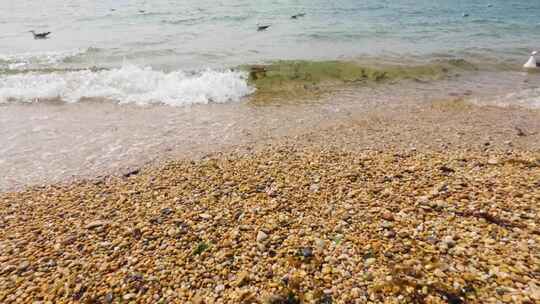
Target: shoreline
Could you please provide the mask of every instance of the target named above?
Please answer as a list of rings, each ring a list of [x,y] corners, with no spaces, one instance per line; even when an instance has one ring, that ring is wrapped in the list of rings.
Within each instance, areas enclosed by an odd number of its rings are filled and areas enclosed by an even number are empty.
[[[429,106],[388,109],[365,116],[350,113],[349,120],[333,121],[310,132],[258,141],[194,159],[170,161],[145,167],[127,177],[116,176],[26,189],[22,192],[0,193],[0,244],[3,249],[0,258],[0,300],[6,303],[15,301],[70,302],[95,301],[109,303],[304,303],[393,302],[397,301],[437,303],[516,302],[531,303],[540,300],[538,275],[540,236],[539,218],[540,185],[540,148],[538,111],[473,106],[457,101],[444,101]]]
[[[54,105],[36,106],[21,105],[13,114],[24,111],[31,119],[24,128],[38,131],[34,139],[26,132],[19,135],[22,139],[16,145],[22,145],[20,156],[8,154],[0,165],[6,177],[0,184],[0,191],[15,191],[58,183],[63,184],[83,179],[96,179],[123,175],[135,170],[159,166],[169,161],[197,159],[214,153],[257,150],[266,146],[297,141],[299,145],[324,145],[331,143],[353,150],[373,149],[382,151],[386,149],[401,150],[438,151],[449,148],[458,149],[470,148],[507,150],[512,149],[540,151],[540,110],[515,107],[498,107],[474,104],[458,91],[445,99],[416,102],[395,102],[402,97],[397,96],[384,103],[358,104],[353,90],[351,96],[329,95],[314,103],[281,106],[277,105],[262,106],[245,104],[171,109],[164,107],[144,108],[105,104]],[[89,126],[88,133],[79,128],[70,130],[75,119]],[[105,148],[114,144],[127,147],[118,151],[115,147],[109,152]],[[66,150],[60,152],[61,158],[53,156],[62,144]],[[76,138],[76,142],[65,142],[61,138]],[[5,139],[9,141],[16,135],[7,133]],[[49,134],[60,129],[56,139]],[[40,145],[39,149],[31,149],[30,143]],[[184,121],[189,117],[202,117],[194,120]],[[161,125],[166,126],[162,131],[156,128]],[[49,162],[45,162],[46,157],[53,157]],[[19,125],[19,121],[13,121],[13,126]],[[43,117],[48,119],[43,126]],[[224,129],[219,132],[214,126]]]

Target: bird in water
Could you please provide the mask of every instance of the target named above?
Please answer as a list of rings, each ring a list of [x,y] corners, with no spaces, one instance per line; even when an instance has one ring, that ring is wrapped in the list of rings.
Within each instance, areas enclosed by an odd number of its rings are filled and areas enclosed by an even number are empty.
[[[540,68],[540,63],[538,62],[537,61],[535,57],[538,53],[538,51],[533,51],[529,59],[524,65],[523,67],[527,69],[536,69]]]
[[[264,31],[268,29],[271,25],[258,25],[257,30],[258,31]]]
[[[31,32],[33,35],[34,39],[47,39],[49,34],[51,34],[51,32],[47,32],[37,33],[33,30],[32,30],[28,32]]]
[[[297,19],[301,17],[303,17],[307,14],[303,13],[301,13],[291,16],[291,19]]]

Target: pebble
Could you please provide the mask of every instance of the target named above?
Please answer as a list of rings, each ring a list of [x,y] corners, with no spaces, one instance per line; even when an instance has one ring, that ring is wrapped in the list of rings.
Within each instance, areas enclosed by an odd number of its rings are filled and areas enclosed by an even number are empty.
[[[314,243],[315,243],[315,245],[319,250],[323,250],[326,244],[326,242],[324,240],[320,239],[316,239]]]
[[[382,218],[385,220],[389,221],[393,221],[395,219],[393,214],[391,212],[387,211],[385,211],[384,213],[383,211]]]
[[[256,239],[257,242],[261,243],[268,239],[268,235],[264,232],[263,231],[259,231],[257,234]]]
[[[199,215],[200,218],[206,220],[208,220],[212,218],[212,216],[211,215],[206,213],[203,213]]]
[[[224,290],[225,290],[225,285],[221,284],[220,284],[216,286],[214,290],[215,292],[219,294],[220,293]]]
[[[449,249],[450,248],[454,247],[456,243],[455,244],[454,237],[452,236],[446,236],[442,239],[442,243],[446,245]]]
[[[387,229],[391,228],[393,227],[393,223],[392,223],[388,221],[382,221],[381,223],[381,227]]]
[[[95,221],[88,223],[85,227],[85,229],[92,229],[104,226],[108,224],[108,222],[106,221]]]
[[[368,267],[370,266],[376,262],[376,259],[374,258],[369,258],[365,260],[364,265]]]
[[[495,165],[499,164],[499,160],[497,158],[493,157],[489,158],[487,162],[488,162],[489,165]]]
[[[31,264],[27,261],[23,261],[25,262],[20,263],[17,269],[19,270],[17,271],[23,271],[27,270],[30,265]]]
[[[313,257],[313,250],[311,248],[307,247],[304,247],[300,249],[300,255],[304,257],[304,258],[308,258]]]

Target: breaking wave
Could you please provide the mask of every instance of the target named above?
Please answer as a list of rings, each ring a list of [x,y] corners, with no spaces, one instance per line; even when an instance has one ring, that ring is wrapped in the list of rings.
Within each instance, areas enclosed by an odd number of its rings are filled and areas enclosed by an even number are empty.
[[[181,71],[165,72],[127,64],[120,68],[107,70],[91,70],[67,71],[47,73],[35,72],[0,75],[0,103],[15,102],[37,102],[49,100],[59,100],[70,103],[78,102],[82,100],[107,100],[125,104],[131,103],[144,105],[160,103],[175,106],[180,106],[192,104],[221,103],[238,101],[243,97],[250,94],[255,90],[248,84],[247,73],[241,71],[227,70],[222,71],[208,70],[192,73]]]
[[[96,48],[88,48],[84,49],[77,49],[61,51],[39,52],[33,52],[13,54],[0,54],[0,68],[12,70],[24,69],[30,66],[48,66],[66,62],[76,57],[91,53],[94,53],[100,50]]]

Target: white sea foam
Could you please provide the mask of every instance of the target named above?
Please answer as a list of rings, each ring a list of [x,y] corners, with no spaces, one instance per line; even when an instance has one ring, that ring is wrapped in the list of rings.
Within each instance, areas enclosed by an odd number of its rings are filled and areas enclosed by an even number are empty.
[[[197,73],[189,73],[181,71],[176,71],[168,73],[127,64],[118,69],[95,71],[88,70],[64,72],[42,73],[33,72],[29,73],[0,75],[0,103],[13,102],[38,102],[42,100],[58,99],[72,103],[85,99],[111,100],[122,104],[126,103],[145,104],[160,103],[176,106],[211,102],[220,103],[239,100],[243,97],[252,93],[254,89],[249,86],[246,73],[239,71],[223,71],[207,70]]]
[[[11,54],[0,54],[0,68],[3,65],[10,69],[18,69],[23,68],[29,65],[52,65],[60,63],[67,59],[87,53],[92,52],[98,50],[94,48],[87,48],[85,49],[77,49],[60,51],[40,52],[34,52]]]
[[[479,98],[474,98],[470,100],[474,104],[482,106],[512,107],[520,107],[530,109],[540,109],[540,88],[530,88],[519,91],[513,92],[498,96],[491,96]]]
[[[531,88],[508,94],[500,98],[495,101],[496,105],[501,106],[507,107],[512,106],[517,106],[534,109],[540,109],[540,88]]]

